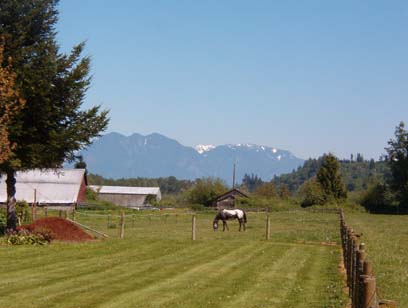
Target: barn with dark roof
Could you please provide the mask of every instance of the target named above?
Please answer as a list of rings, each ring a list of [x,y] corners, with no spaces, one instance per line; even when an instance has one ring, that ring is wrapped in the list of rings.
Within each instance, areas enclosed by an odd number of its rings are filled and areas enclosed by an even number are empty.
[[[242,198],[248,198],[248,195],[235,188],[217,197],[213,202],[213,206],[217,207],[218,208],[234,208],[236,199],[237,198],[241,197]]]

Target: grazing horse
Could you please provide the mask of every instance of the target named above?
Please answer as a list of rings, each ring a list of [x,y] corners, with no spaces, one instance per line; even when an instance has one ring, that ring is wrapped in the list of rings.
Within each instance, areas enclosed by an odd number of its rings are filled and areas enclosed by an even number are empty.
[[[218,221],[222,219],[223,225],[223,231],[225,231],[225,229],[229,230],[227,223],[227,220],[236,219],[238,219],[239,225],[239,231],[241,231],[241,227],[243,226],[243,230],[246,231],[246,227],[245,225],[247,221],[246,214],[243,210],[237,209],[230,210],[224,209],[220,211],[219,211],[214,219],[213,224],[213,228],[215,232],[218,228]]]

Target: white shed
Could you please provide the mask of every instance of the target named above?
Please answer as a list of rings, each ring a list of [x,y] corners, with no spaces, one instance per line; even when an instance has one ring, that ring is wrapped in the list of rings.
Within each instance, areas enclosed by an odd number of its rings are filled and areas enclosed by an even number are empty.
[[[89,187],[98,193],[98,198],[101,200],[108,201],[120,206],[129,207],[139,207],[144,205],[146,201],[147,196],[151,195],[155,197],[157,201],[161,201],[161,192],[159,187],[137,187],[115,186],[103,186],[91,185]]]
[[[36,169],[31,170],[16,172],[16,200],[23,200],[29,203],[34,203],[34,191],[36,191],[36,200],[39,204],[56,205],[70,205],[85,201],[85,190],[86,186],[85,169],[48,169],[44,170]],[[6,181],[6,177],[3,173],[0,178],[0,203],[6,203],[7,199]]]

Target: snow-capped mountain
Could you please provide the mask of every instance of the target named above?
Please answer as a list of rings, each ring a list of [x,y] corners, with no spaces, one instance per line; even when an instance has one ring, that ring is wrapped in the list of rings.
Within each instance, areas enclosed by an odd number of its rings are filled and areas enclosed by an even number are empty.
[[[194,179],[202,177],[218,177],[231,184],[233,164],[236,163],[237,177],[238,181],[243,178],[245,173],[256,174],[265,180],[269,180],[275,175],[290,172],[303,164],[303,160],[296,157],[288,151],[262,145],[248,144],[229,144],[216,146],[199,144],[195,148],[182,145],[177,141],[156,133],[145,136],[138,134],[127,136],[116,133],[109,133],[98,139],[82,154],[88,166],[89,172],[112,178],[145,177],[161,177],[174,176],[180,179]]]

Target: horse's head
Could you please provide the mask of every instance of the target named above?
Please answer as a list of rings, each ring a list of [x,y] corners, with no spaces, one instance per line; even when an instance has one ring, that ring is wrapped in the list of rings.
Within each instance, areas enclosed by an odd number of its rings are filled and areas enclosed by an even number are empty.
[[[218,222],[214,220],[213,224],[213,228],[215,232],[218,228]]]

